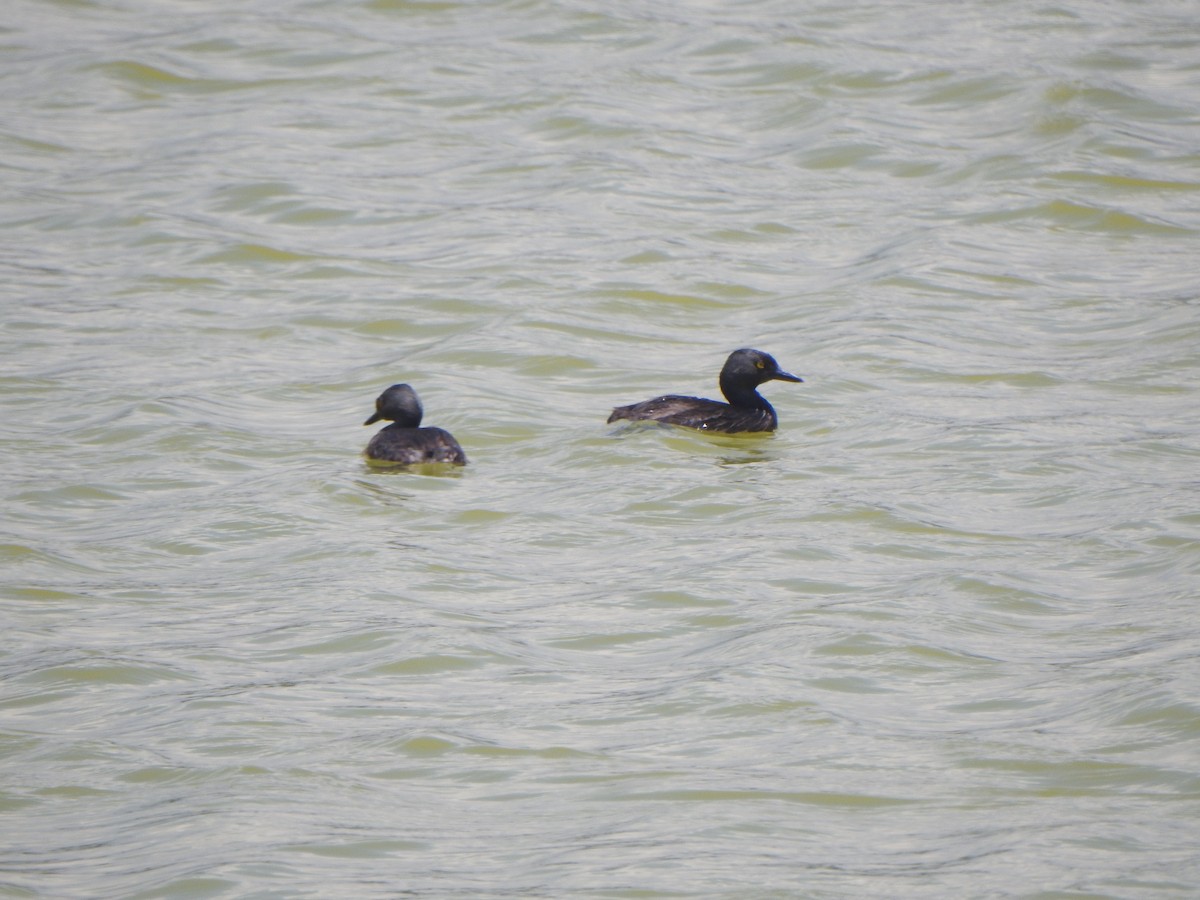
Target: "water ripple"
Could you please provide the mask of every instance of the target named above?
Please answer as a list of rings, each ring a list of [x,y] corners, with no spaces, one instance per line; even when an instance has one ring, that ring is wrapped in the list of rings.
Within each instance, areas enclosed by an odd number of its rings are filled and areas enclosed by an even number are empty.
[[[1194,237],[1197,231],[1191,10],[1179,5],[1013,4],[1002,21],[980,4],[797,8],[781,0],[677,7],[503,2],[487,6],[401,0],[209,9],[17,2],[10,16],[2,92],[6,318],[0,332],[0,429],[6,442],[0,761],[8,772],[4,891],[52,896],[651,894],[960,896],[1023,893],[1155,896],[1200,885],[1190,833],[1197,790],[1193,605],[1200,547]],[[744,344],[770,350],[806,383],[764,388],[781,417],[775,436],[746,439],[604,425],[610,407],[667,391],[712,396],[723,356]],[[472,463],[449,477],[373,470],[360,459],[373,397],[396,380],[416,385],[431,423],[455,432]]]

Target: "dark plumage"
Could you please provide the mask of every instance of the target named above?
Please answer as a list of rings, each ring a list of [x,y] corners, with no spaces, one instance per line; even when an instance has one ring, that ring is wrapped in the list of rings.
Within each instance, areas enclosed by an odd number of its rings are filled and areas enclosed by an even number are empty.
[[[384,391],[376,400],[376,411],[363,425],[370,425],[380,420],[391,420],[393,424],[386,426],[373,437],[363,453],[370,460],[408,464],[431,463],[465,464],[467,460],[461,447],[451,434],[441,428],[431,427],[419,427],[423,414],[423,409],[415,390],[407,384],[396,384]]]
[[[753,349],[738,349],[730,355],[722,368],[719,379],[720,388],[728,403],[687,396],[669,395],[614,409],[607,422],[611,423],[621,420],[647,420],[721,433],[770,432],[777,428],[777,417],[773,408],[757,391],[758,386],[770,380],[802,382],[801,378],[783,371],[769,354]]]

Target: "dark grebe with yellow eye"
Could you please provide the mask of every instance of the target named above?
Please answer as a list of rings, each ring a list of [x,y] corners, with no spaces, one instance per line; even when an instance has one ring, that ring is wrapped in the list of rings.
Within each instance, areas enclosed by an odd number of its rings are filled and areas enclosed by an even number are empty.
[[[437,463],[466,464],[467,460],[464,451],[452,435],[443,429],[434,427],[419,427],[424,411],[415,390],[409,384],[396,384],[385,390],[376,400],[376,412],[363,423],[369,425],[381,420],[391,420],[392,424],[385,427],[372,438],[363,454],[370,460],[404,464]]]
[[[738,349],[727,358],[719,377],[719,386],[728,403],[696,397],[669,395],[614,409],[607,422],[612,423],[620,420],[651,421],[720,433],[769,432],[776,430],[778,420],[774,409],[757,391],[758,386],[770,380],[802,382],[801,378],[782,370],[774,358],[765,352],[752,349]]]

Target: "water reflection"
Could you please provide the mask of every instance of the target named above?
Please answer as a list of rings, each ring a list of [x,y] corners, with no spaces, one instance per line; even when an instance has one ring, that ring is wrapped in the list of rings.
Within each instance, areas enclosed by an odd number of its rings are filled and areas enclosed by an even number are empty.
[[[374,475],[399,475],[408,474],[412,475],[454,479],[463,477],[465,473],[464,466],[450,463],[420,463],[410,464],[373,460],[365,460],[363,465]]]

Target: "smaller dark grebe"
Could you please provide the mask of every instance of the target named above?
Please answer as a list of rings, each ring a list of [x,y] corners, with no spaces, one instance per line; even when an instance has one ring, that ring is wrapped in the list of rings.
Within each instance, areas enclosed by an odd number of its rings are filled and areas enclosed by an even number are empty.
[[[721,433],[760,432],[775,431],[778,421],[774,409],[757,391],[758,386],[770,380],[802,382],[801,378],[785,372],[769,354],[753,349],[738,349],[729,356],[720,373],[719,386],[728,403],[687,396],[669,395],[614,409],[608,421],[629,420],[635,421],[646,420]]]
[[[375,434],[365,449],[364,454],[370,460],[407,464],[434,463],[466,464],[467,460],[461,447],[450,433],[440,428],[432,427],[419,428],[424,411],[415,390],[409,384],[396,384],[384,391],[376,400],[376,412],[364,422],[364,427],[383,419],[394,422]]]

